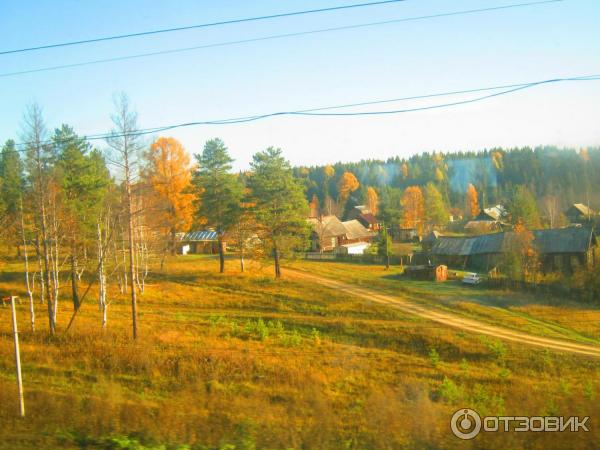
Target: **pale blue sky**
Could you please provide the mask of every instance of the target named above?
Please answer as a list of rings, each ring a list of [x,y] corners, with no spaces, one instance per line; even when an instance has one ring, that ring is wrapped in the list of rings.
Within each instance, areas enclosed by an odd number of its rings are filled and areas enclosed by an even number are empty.
[[[216,119],[538,80],[559,77],[600,73],[600,2],[596,0],[567,0],[560,3],[276,40],[12,77],[0,78],[0,139],[17,138],[24,107],[33,100],[42,105],[49,128],[68,122],[82,135],[109,131],[113,93],[125,91],[138,111],[142,128],[199,120]],[[545,86],[479,103],[447,109],[390,116],[344,118],[288,117],[238,125],[189,128],[170,132],[192,153],[198,152],[207,138],[222,137],[241,167],[246,167],[253,153],[271,145],[281,147],[293,164],[311,164],[408,155],[423,151],[479,150],[485,147],[548,144],[579,146],[600,144],[600,81]],[[115,34],[352,3],[358,0],[214,1],[63,1],[0,0],[0,50]],[[0,55],[0,73],[130,54],[336,26],[510,4],[510,0],[449,1],[411,0],[397,4],[182,32],[13,55]],[[415,106],[446,101],[442,99],[368,107],[379,109]]]

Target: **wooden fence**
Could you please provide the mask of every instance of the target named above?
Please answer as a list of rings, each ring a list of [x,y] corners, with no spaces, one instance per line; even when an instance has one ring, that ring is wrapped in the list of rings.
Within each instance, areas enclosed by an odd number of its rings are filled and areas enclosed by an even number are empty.
[[[328,252],[329,253],[307,252],[302,257],[307,260],[326,261],[345,262],[365,264],[371,264],[386,265],[386,257],[384,256],[370,254],[354,255],[339,254]],[[409,255],[390,255],[389,259],[390,265],[395,265],[399,266],[404,265],[410,265],[412,257]]]

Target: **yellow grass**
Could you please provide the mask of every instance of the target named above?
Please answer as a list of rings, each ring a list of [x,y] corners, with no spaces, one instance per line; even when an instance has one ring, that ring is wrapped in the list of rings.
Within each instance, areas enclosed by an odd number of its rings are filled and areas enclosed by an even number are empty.
[[[269,268],[254,267],[250,273],[239,274],[236,261],[227,261],[228,273],[217,274],[218,261],[205,257],[182,257],[169,260],[165,273],[153,273],[139,304],[139,340],[131,341],[128,299],[112,289],[107,332],[102,333],[93,288],[71,332],[63,333],[72,310],[65,287],[59,312],[59,332],[55,338],[48,337],[44,306],[37,304],[38,330],[34,336],[28,330],[27,304],[18,307],[27,413],[23,420],[17,418],[16,388],[8,308],[0,309],[0,448],[183,448],[206,449],[320,449],[521,448],[527,438],[531,448],[588,448],[600,439],[600,428],[593,426],[594,417],[600,417],[597,401],[600,361],[574,356],[560,355],[462,333],[325,288],[290,279],[275,281]],[[450,434],[449,418],[456,409],[470,405],[484,414],[534,415],[555,413],[592,416],[592,432],[574,435],[524,435],[505,433],[483,435],[471,442],[460,441]],[[344,267],[323,264],[311,266],[313,270],[392,290],[380,267],[348,265]],[[0,291],[24,294],[19,263],[9,260],[3,267]]]

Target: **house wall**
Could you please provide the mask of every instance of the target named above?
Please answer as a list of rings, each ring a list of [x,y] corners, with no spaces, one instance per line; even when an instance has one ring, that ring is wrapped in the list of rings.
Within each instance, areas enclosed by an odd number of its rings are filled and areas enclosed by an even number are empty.
[[[199,241],[195,242],[184,243],[183,245],[189,245],[189,254],[218,254],[218,241]]]

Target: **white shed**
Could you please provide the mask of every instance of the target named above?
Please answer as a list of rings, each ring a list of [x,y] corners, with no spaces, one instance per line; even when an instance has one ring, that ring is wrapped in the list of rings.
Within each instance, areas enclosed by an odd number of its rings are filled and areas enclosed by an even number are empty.
[[[371,245],[367,242],[357,242],[355,243],[344,244],[339,247],[339,253],[343,254],[356,255],[362,255],[367,248]]]

